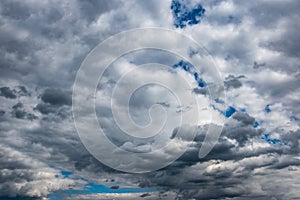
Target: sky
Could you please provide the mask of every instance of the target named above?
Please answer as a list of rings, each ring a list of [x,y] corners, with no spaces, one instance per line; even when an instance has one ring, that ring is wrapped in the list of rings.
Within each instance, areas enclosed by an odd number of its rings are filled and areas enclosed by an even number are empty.
[[[262,199],[300,199],[300,143],[300,88],[300,34],[300,0],[265,0],[255,1],[211,0],[150,0],[76,0],[72,1],[62,0],[1,0],[0,8],[0,199],[150,199],[231,199],[235,200]],[[95,104],[96,121],[90,120],[92,113],[88,110],[91,106],[90,102]],[[199,149],[210,146],[208,153],[199,158]],[[142,44],[161,49],[133,49]],[[138,31],[125,33],[123,39],[113,35],[133,29]],[[121,150],[110,149],[104,144],[106,140]],[[98,137],[94,124],[102,128],[102,137]],[[123,50],[132,50],[114,59]],[[188,48],[196,44],[200,45],[200,49]],[[87,90],[94,83],[95,90]]]

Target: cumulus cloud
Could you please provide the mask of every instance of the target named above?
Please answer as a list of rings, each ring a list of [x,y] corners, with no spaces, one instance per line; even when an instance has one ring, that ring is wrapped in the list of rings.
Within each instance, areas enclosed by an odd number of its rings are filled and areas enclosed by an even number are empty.
[[[0,173],[1,180],[0,189],[0,197],[4,198],[7,197],[14,198],[27,196],[28,197],[41,197],[45,196],[53,191],[60,189],[67,188],[73,184],[74,184],[74,180],[63,179],[60,175],[59,171],[49,167],[44,163],[10,147],[1,144],[0,148],[1,148],[0,160],[1,164]]]
[[[64,105],[71,105],[71,96],[70,92],[63,91],[59,89],[46,89],[41,96],[41,100],[45,103],[48,103],[52,105],[59,105],[57,106]]]
[[[82,1],[33,1],[5,0],[0,2],[0,99],[1,103],[0,120],[0,198],[47,198],[51,199],[60,194],[66,199],[101,199],[105,198],[128,199],[299,199],[299,186],[297,178],[300,174],[299,147],[300,91],[299,60],[299,0],[281,1],[196,1],[173,0],[169,1],[98,1],[94,0]],[[209,104],[209,90],[206,83],[198,73],[184,66],[173,67],[182,60],[175,56],[167,56],[166,52],[152,50],[136,52],[118,59],[99,81],[96,94],[96,111],[102,127],[108,134],[108,138],[115,144],[125,150],[139,153],[162,147],[168,141],[172,141],[174,145],[167,151],[161,151],[159,156],[166,157],[171,156],[189,141],[191,130],[196,130],[196,136],[185,153],[175,162],[160,170],[143,174],[129,174],[116,171],[104,165],[91,156],[80,142],[72,118],[72,87],[78,68],[85,57],[97,44],[113,34],[133,28],[152,27],[171,28],[189,36],[205,47],[212,56],[223,78],[227,99],[210,99],[220,107],[203,107],[199,112],[204,116],[202,123],[184,127],[185,134],[181,138],[176,137],[177,127],[158,137],[147,140],[133,139],[120,131],[114,122],[108,99],[118,79],[126,70],[150,62],[155,62],[171,66],[169,70],[158,71],[153,69],[148,69],[135,74],[128,84],[153,76],[177,84],[176,74],[186,77],[192,84],[184,98],[195,97],[204,104]],[[181,112],[190,111],[191,106],[177,107],[169,96],[157,87],[150,87],[143,90],[137,91],[130,101],[132,118],[138,124],[146,126],[150,119],[149,107],[154,104],[173,112],[172,118]],[[199,159],[198,155],[210,123],[215,123],[223,114],[228,117],[219,139],[213,149],[206,157]],[[107,188],[119,186],[112,194],[94,194],[100,191],[90,187],[89,195],[83,193],[72,195],[72,191],[81,191],[95,184],[106,185]],[[119,189],[132,187],[137,188],[155,188],[155,191],[122,194],[118,194]],[[127,107],[123,98],[117,98],[117,105],[121,111]],[[159,110],[153,114],[158,123],[164,120]],[[126,85],[121,85],[121,90],[126,95]],[[231,108],[230,114],[226,115],[226,108]],[[212,122],[207,116],[212,113]],[[265,112],[266,105],[271,112]],[[191,51],[190,56],[198,52]],[[63,171],[68,171],[67,175],[63,175]]]
[[[14,91],[12,90],[8,87],[2,87],[0,88],[1,96],[3,96],[7,98],[15,99],[17,97]]]

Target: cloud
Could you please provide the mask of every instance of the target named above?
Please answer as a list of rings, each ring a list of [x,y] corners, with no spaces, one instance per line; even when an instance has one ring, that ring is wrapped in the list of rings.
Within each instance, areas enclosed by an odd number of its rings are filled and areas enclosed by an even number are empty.
[[[33,120],[37,119],[37,115],[36,117],[35,115],[31,113],[27,113],[23,108],[23,104],[19,102],[20,103],[15,104],[12,108],[13,109],[12,114],[15,117],[19,119],[24,119]]]
[[[141,187],[156,188],[157,192],[142,194],[89,194],[67,195],[65,199],[98,199],[105,198],[128,199],[284,199],[299,199],[299,193],[299,142],[299,120],[300,116],[299,95],[299,43],[294,41],[299,41],[299,1],[206,1],[93,1],[5,1],[0,1],[0,57],[0,97],[1,101],[0,120],[0,198],[49,198],[58,191],[68,191],[71,187],[75,190],[84,190],[84,186],[91,182],[111,187],[106,180],[115,179],[114,185],[136,188]],[[154,172],[143,174],[128,174],[119,172],[104,165],[91,156],[80,142],[72,119],[71,104],[71,92],[76,73],[81,63],[89,51],[112,34],[133,28],[158,27],[174,29],[191,37],[206,48],[212,55],[223,79],[226,90],[227,100],[211,99],[219,104],[218,110],[208,107],[202,108],[203,122],[192,127],[185,127],[185,137],[177,138],[175,134],[178,127],[154,139],[145,140],[132,138],[120,131],[114,122],[112,113],[105,98],[116,84],[119,77],[128,69],[153,61],[172,66],[182,59],[175,56],[167,56],[167,52],[142,51],[125,55],[113,64],[100,81],[96,96],[96,110],[101,126],[108,134],[108,138],[116,145],[128,151],[143,152],[162,147],[168,140],[173,142],[170,151],[160,151],[158,157],[166,158],[173,155],[188,141],[191,130],[195,129],[197,134],[187,150],[178,160],[169,166]],[[169,94],[157,87],[149,87],[136,92],[130,102],[132,107],[131,113],[136,123],[146,125],[150,118],[149,107],[155,104],[175,113],[191,110],[188,106],[177,108]],[[149,69],[136,73],[131,83],[144,80],[152,76],[172,82],[174,86],[179,87],[176,75],[186,77],[193,87],[189,87],[188,95],[180,95],[187,99],[195,95],[199,101],[206,105],[209,97],[206,82],[187,65],[173,67],[171,71],[160,71]],[[199,159],[198,154],[203,142],[209,124],[220,117],[222,113],[228,116],[220,138],[214,148],[206,157]],[[117,106],[121,112],[127,105],[123,98],[118,98]],[[163,121],[163,115],[154,112],[153,117],[159,122]],[[149,166],[162,160],[149,160]],[[62,171],[72,172],[70,176],[63,176]],[[126,85],[121,85],[121,92],[126,93]],[[209,119],[211,112],[213,121]]]
[[[253,125],[255,121],[256,120],[252,117],[248,115],[250,114],[240,112],[236,112],[238,113],[235,113],[232,117],[238,121],[242,122],[245,125]]]
[[[3,96],[7,98],[14,99],[17,97],[15,93],[16,92],[12,90],[8,87],[1,87],[0,90],[1,94],[0,92],[0,96]]]
[[[238,79],[245,78],[245,76],[240,76],[236,77],[232,75],[229,75],[229,76],[225,78],[225,83],[224,81],[225,86],[227,89],[232,88],[238,88],[242,86],[242,84],[240,80]]]
[[[57,177],[54,176],[60,172],[49,167],[43,163],[28,156],[23,153],[1,144],[0,149],[1,147],[1,163],[0,174],[1,178],[0,191],[0,197],[4,198],[8,197],[20,197],[24,196],[31,197],[42,197],[58,189],[67,188],[74,183],[74,181]]]
[[[59,90],[61,89],[46,89],[41,96],[41,100],[45,103],[48,103],[52,105],[58,105],[56,106],[67,105],[71,105],[71,96],[70,92]]]
[[[300,143],[299,145],[300,139],[299,132],[300,130],[299,129],[295,131],[291,131],[281,136],[283,141],[287,142],[289,145],[289,150],[291,154],[293,154],[298,155],[300,152]]]
[[[153,172],[146,176],[152,180],[149,182],[140,184],[155,185],[165,188],[171,189],[178,192],[178,197],[189,198],[209,198],[222,199],[226,197],[241,199],[250,194],[251,198],[258,199],[262,196],[267,197],[273,196],[274,197],[280,196],[284,198],[295,195],[297,188],[285,188],[286,194],[275,190],[274,187],[265,187],[266,182],[258,179],[265,171],[268,178],[276,180],[276,176],[270,177],[268,168],[277,168],[272,173],[280,174],[287,170],[287,168],[294,169],[298,169],[299,163],[299,159],[293,159],[293,156],[289,153],[282,155],[284,151],[277,147],[263,142],[260,138],[264,130],[258,130],[253,128],[254,118],[245,113],[236,112],[225,126],[222,135],[217,144],[207,157],[199,161],[197,157],[199,149],[203,140],[206,127],[199,127],[196,136],[195,142],[183,156],[170,166],[157,172]],[[252,178],[256,180],[255,185],[250,182],[247,177]],[[290,147],[283,147],[287,152]],[[277,182],[276,187],[280,187]],[[217,190],[218,193],[212,192]]]

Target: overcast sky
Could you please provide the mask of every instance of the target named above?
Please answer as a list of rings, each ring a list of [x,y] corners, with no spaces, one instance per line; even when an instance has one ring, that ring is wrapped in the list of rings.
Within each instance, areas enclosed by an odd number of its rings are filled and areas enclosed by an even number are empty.
[[[58,0],[1,0],[0,6],[0,199],[196,199],[300,199],[300,143],[300,100],[300,34],[300,0],[263,0],[259,1],[201,0],[81,0],[72,1]],[[76,75],[86,56],[101,42],[113,35],[131,28],[159,27],[172,30],[193,39],[209,52],[226,93],[226,98],[211,98],[210,84],[205,73],[199,72],[177,55],[151,49],[132,52],[117,59],[103,75],[97,86],[96,98],[96,111],[99,123],[110,141],[124,150],[134,153],[143,153],[159,149],[170,142],[170,148],[159,151],[155,156],[133,165],[129,158],[119,169],[135,170],[139,168],[148,169],[157,167],[163,159],[177,157],[184,145],[189,144],[186,152],[170,165],[155,171],[139,174],[122,172],[106,166],[91,155],[79,139],[72,116],[72,91]],[[226,119],[221,135],[210,153],[199,159],[198,154],[210,127],[220,125]],[[126,130],[133,134],[132,128],[122,113],[127,111],[129,103],[131,119],[142,127],[152,123],[144,133],[152,137],[133,139],[126,134]],[[140,84],[157,79],[172,89],[149,85],[135,92],[129,102],[125,97],[133,84]],[[136,39],[146,38],[149,43],[167,43],[172,37],[158,41],[147,34]],[[166,112],[170,122],[166,121],[165,129],[154,137],[164,119]],[[100,154],[105,154],[111,162],[121,163],[110,153],[102,149]],[[183,119],[189,122],[189,126],[183,126],[177,113],[187,113]],[[178,106],[174,93],[187,105]],[[116,43],[122,48],[130,45],[130,41]],[[114,118],[111,99],[120,118]],[[190,142],[190,134],[195,130],[195,138]],[[175,137],[182,126],[182,137]],[[190,57],[201,53],[190,51]],[[196,112],[202,120],[193,117]],[[158,63],[162,65],[148,65],[146,63]],[[134,136],[140,136],[138,131]]]

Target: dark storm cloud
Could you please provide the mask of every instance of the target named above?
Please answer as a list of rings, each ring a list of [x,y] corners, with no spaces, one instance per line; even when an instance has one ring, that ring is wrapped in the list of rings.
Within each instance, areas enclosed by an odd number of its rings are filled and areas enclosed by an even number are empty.
[[[34,110],[36,110],[40,112],[40,113],[44,115],[53,114],[53,116],[49,118],[49,116],[45,118],[42,119],[47,120],[52,120],[56,121],[58,120],[67,118],[71,116],[70,109],[70,108],[72,101],[71,96],[71,92],[67,90],[65,90],[54,88],[48,88],[44,90],[40,96],[40,98],[42,102],[37,104],[34,108]]]
[[[198,127],[196,136],[194,142],[188,150],[175,162],[169,166],[156,172],[152,172],[145,176],[148,178],[142,182],[140,186],[155,186],[164,188],[166,190],[173,190],[177,191],[179,197],[185,199],[193,198],[200,199],[207,199],[242,198],[249,199],[256,198],[255,189],[250,186],[244,186],[248,179],[255,175],[254,171],[266,168],[273,168],[277,170],[282,170],[292,166],[300,166],[299,159],[294,158],[287,152],[274,146],[257,147],[251,151],[247,150],[246,146],[252,143],[262,142],[260,138],[263,133],[263,130],[253,128],[254,118],[246,113],[236,112],[224,127],[222,134],[218,142],[210,153],[204,158],[199,161],[198,153],[204,139],[208,126]],[[257,194],[257,197],[274,195],[278,193],[271,188],[264,190],[264,194]],[[289,140],[298,141],[299,134],[292,132],[288,135]],[[298,143],[291,144],[290,150],[297,152],[296,148]],[[260,183],[256,183],[260,187],[265,187]],[[237,142],[235,144],[232,140]]]
[[[60,89],[54,89],[50,88],[52,89],[46,89],[41,96],[41,100],[46,103],[48,103],[52,105],[60,106],[65,105],[71,105],[72,100],[71,99],[71,93],[68,91],[64,91]]]
[[[8,87],[1,87],[0,90],[0,96],[3,96],[7,98],[14,99],[17,97],[15,93],[17,93],[13,90],[12,90]]]
[[[26,90],[28,89],[24,86],[17,86],[13,88],[7,87],[9,86],[5,86],[0,88],[0,96],[2,96],[10,99],[14,99],[18,97],[24,96],[28,96],[31,94]]]

